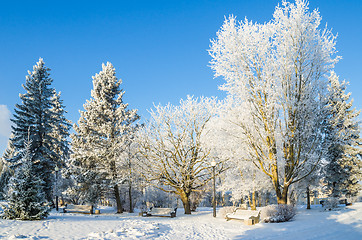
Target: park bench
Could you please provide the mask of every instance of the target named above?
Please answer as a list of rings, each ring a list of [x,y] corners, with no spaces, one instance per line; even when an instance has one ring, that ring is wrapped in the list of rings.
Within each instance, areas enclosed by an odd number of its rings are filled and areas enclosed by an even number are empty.
[[[80,213],[89,214],[93,214],[93,206],[91,205],[77,205],[67,204],[63,210],[64,213]]]
[[[159,208],[151,207],[146,213],[146,214],[142,216],[150,216],[167,217],[172,217],[170,218],[176,217],[176,214],[177,208]]]
[[[232,219],[239,220],[243,220],[245,225],[253,225],[260,222],[260,211],[256,210],[245,210],[242,208],[236,208],[234,211],[234,212],[226,214],[226,218],[228,222],[230,220]]]

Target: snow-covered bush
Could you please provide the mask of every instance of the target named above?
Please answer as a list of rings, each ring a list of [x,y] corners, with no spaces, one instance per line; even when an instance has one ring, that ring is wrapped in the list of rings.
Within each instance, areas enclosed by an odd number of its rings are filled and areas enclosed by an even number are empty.
[[[224,207],[220,209],[219,208],[218,215],[224,217],[222,218],[226,218],[226,214],[231,213],[235,210],[235,207],[233,206],[226,206],[228,207]]]
[[[278,205],[269,205],[262,209],[261,214],[261,219],[265,222],[271,223],[278,222],[285,222],[291,220],[296,214],[296,210],[293,205],[280,204]]]
[[[325,210],[328,211],[326,210],[330,211],[334,209],[338,208],[339,200],[336,198],[332,198],[334,197],[330,198],[329,198],[323,202],[323,205],[322,203],[324,210]]]

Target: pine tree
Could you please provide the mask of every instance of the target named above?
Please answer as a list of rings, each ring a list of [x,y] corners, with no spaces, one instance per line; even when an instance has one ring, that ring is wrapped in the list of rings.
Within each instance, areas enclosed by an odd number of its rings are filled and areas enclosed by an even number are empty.
[[[328,146],[327,163],[325,170],[325,180],[330,196],[336,198],[344,195],[347,197],[355,197],[361,189],[359,182],[361,179],[361,169],[362,165],[361,158],[357,156],[362,153],[360,146],[361,140],[359,136],[359,125],[357,118],[360,112],[352,108],[353,100],[349,101],[351,93],[345,93],[347,84],[346,82],[340,83],[335,73],[332,73],[330,79],[329,96],[327,108],[329,114],[326,129],[326,137]]]
[[[122,152],[126,147],[126,141],[128,133],[132,132],[134,128],[133,124],[139,117],[136,110],[127,110],[128,104],[123,103],[123,99],[124,92],[119,88],[122,81],[115,76],[115,69],[109,61],[106,65],[102,63],[102,71],[93,77],[93,89],[91,92],[92,99],[87,101],[84,105],[85,111],[80,112],[81,116],[78,122],[74,127],[76,133],[72,135],[72,158],[79,162],[83,172],[89,173],[96,181],[103,178],[101,175],[105,175],[111,186],[113,186],[113,190],[117,204],[117,212],[122,213],[122,208],[118,186],[119,176],[118,163]],[[90,183],[93,179],[88,179]]]
[[[53,80],[49,76],[50,69],[46,67],[42,58],[40,58],[36,65],[33,68],[32,72],[28,71],[29,74],[26,78],[26,82],[22,87],[26,90],[26,94],[20,94],[21,104],[16,105],[14,117],[12,120],[14,124],[12,132],[14,136],[11,140],[15,149],[15,153],[23,151],[25,148],[25,140],[29,139],[31,142],[30,150],[35,156],[31,159],[35,159],[34,166],[34,170],[36,173],[43,181],[47,200],[51,202],[51,191],[53,179],[52,173],[55,165],[56,155],[53,149],[54,139],[51,134],[53,131],[52,122],[54,118],[51,110],[54,104],[51,98],[53,95],[54,90],[50,86]],[[15,154],[9,161],[15,166],[18,164],[21,157],[19,154]]]
[[[9,219],[32,220],[39,220],[48,216],[49,208],[46,202],[44,190],[44,183],[37,173],[37,169],[34,164],[36,155],[31,152],[31,141],[27,142],[24,142],[26,150],[21,153],[22,157],[20,165],[16,170],[14,176],[10,180],[8,195],[7,200],[9,205],[4,210],[4,218]]]

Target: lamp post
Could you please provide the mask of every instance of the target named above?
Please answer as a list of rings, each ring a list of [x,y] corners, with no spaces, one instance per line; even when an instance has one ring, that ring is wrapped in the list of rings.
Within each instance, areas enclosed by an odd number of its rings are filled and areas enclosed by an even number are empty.
[[[211,163],[211,164],[213,171],[213,217],[216,217],[216,187],[215,172],[215,168],[217,163],[213,160]]]
[[[54,170],[55,170],[55,190],[56,206],[56,211],[58,211],[59,210],[58,205],[58,188],[57,184],[58,178],[58,173],[59,169],[57,165]]]

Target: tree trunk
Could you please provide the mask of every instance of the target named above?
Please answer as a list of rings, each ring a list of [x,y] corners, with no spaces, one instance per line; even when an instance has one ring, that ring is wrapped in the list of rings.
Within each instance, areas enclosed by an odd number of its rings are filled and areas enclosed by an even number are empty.
[[[310,190],[308,185],[306,189],[307,199],[307,209],[311,209],[310,202]]]
[[[180,195],[182,203],[183,203],[185,214],[191,214],[191,206],[189,196],[191,194],[187,194],[184,192],[183,191]]]
[[[251,199],[252,197],[252,201],[251,210],[256,210],[256,191],[253,191],[252,194]]]
[[[289,185],[284,185],[284,187],[282,193],[278,187],[277,196],[277,200],[278,204],[287,204],[288,202],[287,203],[288,197],[288,191]],[[279,191],[279,195],[278,193]]]
[[[264,203],[265,205],[263,206],[268,206],[269,200],[269,194],[268,191],[265,195],[265,199]]]
[[[252,191],[252,193],[248,195],[249,201],[249,203],[251,210],[256,210],[256,200],[255,191]]]
[[[129,208],[130,208],[129,212],[132,213],[133,213],[133,209],[132,198],[132,183],[133,182],[129,181]]]
[[[276,195],[278,204],[286,204],[287,202],[287,198],[285,195],[285,199],[283,198],[282,193],[280,188],[281,188],[280,184],[279,183],[278,169],[276,165],[272,167],[272,176],[271,178],[272,182]]]
[[[114,186],[114,191],[117,207],[117,213],[123,213],[123,209],[120,197],[118,185],[116,183]]]

